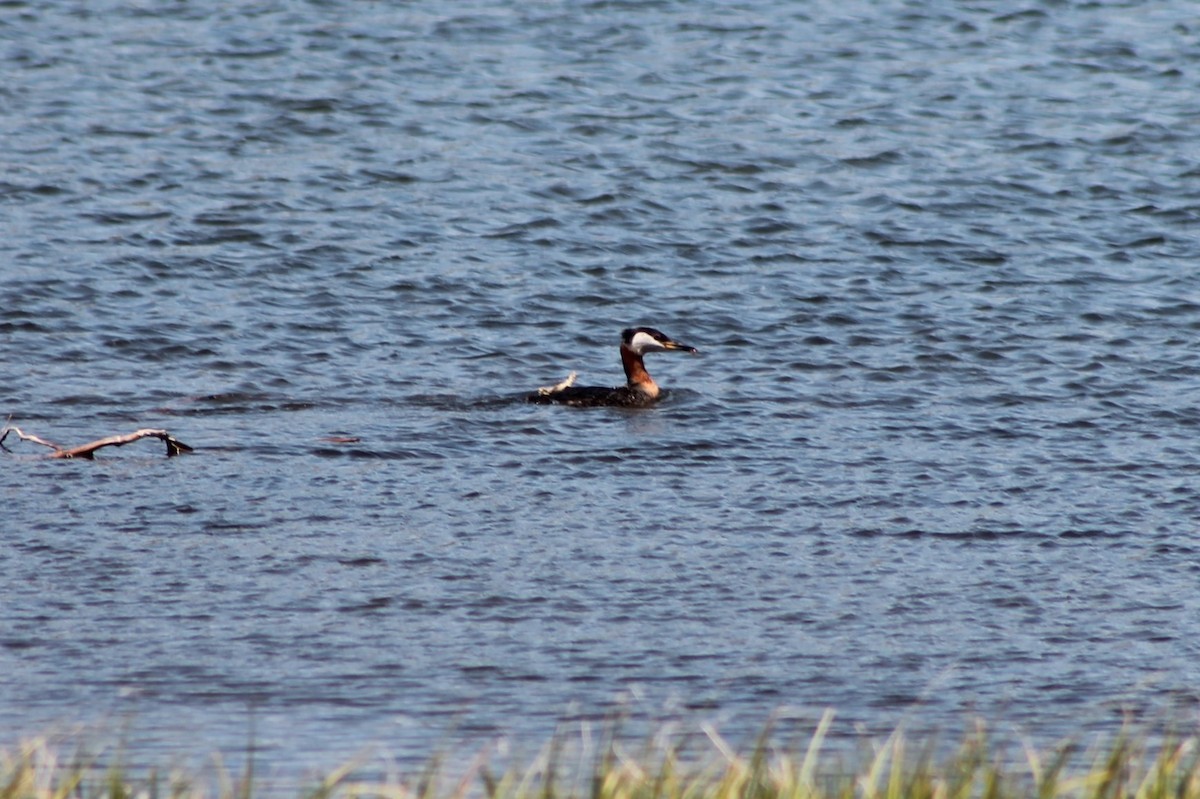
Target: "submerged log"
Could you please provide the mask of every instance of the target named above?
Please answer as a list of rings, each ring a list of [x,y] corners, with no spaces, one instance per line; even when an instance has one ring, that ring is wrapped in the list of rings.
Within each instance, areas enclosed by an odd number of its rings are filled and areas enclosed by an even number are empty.
[[[166,443],[168,458],[182,453],[192,451],[192,447],[176,439],[165,430],[159,429],[140,429],[128,434],[110,436],[74,447],[64,448],[36,436],[27,434],[15,426],[9,425],[0,430],[0,446],[7,450],[3,443],[10,433],[21,440],[43,445],[55,451],[47,457],[54,459],[71,459],[75,458],[94,459],[94,453],[99,449],[109,446],[121,446],[146,438],[156,438]]]

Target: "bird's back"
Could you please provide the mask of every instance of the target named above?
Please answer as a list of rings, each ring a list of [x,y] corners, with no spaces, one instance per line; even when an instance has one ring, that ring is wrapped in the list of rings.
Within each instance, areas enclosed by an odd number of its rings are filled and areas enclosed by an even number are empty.
[[[571,386],[552,391],[527,395],[527,401],[538,404],[559,404],[577,407],[596,407],[600,406],[619,407],[644,407],[654,403],[655,398],[627,386],[611,388],[605,387]]]

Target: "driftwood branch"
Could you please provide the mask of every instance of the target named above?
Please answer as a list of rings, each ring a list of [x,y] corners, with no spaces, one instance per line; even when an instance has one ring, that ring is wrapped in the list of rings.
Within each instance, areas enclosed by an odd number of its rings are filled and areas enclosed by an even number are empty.
[[[537,394],[543,396],[548,396],[560,392],[574,384],[577,378],[577,373],[573,370],[564,380],[552,386],[538,387]]]
[[[79,446],[68,448],[61,447],[37,436],[24,433],[17,426],[9,425],[0,430],[0,447],[10,433],[21,440],[43,445],[55,451],[47,457],[55,459],[69,459],[76,458],[93,459],[96,450],[109,446],[121,446],[146,438],[157,438],[165,443],[168,457],[172,457],[182,453],[192,451],[192,447],[176,439],[165,430],[159,429],[140,429],[129,434],[111,436],[93,441]]]

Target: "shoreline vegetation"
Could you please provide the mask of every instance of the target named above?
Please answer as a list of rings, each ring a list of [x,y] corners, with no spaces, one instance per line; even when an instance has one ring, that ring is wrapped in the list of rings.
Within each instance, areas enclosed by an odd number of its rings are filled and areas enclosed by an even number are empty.
[[[446,757],[436,755],[409,772],[376,766],[366,756],[286,788],[256,773],[252,749],[239,773],[225,766],[219,755],[212,755],[212,768],[189,772],[180,768],[130,767],[119,745],[96,752],[36,737],[0,752],[0,799],[405,799],[1200,799],[1200,735],[1138,733],[1126,728],[1090,746],[1074,741],[1040,749],[1028,744],[995,744],[980,723],[955,746],[945,750],[936,740],[913,739],[898,729],[885,739],[859,742],[856,755],[826,745],[833,714],[827,712],[807,740],[790,749],[773,746],[769,728],[745,751],[736,751],[711,728],[704,728],[703,745],[682,745],[665,733],[640,746],[630,746],[611,736],[597,743],[558,735],[527,761],[497,768],[500,747],[490,747],[461,766],[449,766]]]

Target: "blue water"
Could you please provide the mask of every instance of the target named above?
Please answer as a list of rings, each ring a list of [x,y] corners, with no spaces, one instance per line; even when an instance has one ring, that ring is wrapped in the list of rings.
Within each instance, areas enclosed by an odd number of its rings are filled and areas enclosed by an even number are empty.
[[[167,460],[157,440],[101,451],[96,462],[42,460],[42,447],[10,440],[0,458],[0,743],[81,723],[121,732],[146,761],[257,745],[269,769],[319,768],[370,746],[416,761],[441,742],[511,738],[536,747],[560,727],[623,709],[633,730],[712,723],[734,742],[755,734],[774,712],[806,731],[832,706],[839,732],[958,729],[976,717],[1043,739],[1114,729],[1124,719],[1193,718],[1200,704],[1200,584],[1198,573],[1200,326],[1200,14],[1192,2],[568,2],[361,3],[265,1],[246,5],[11,2],[0,7],[0,225],[0,409],[25,431],[68,445],[143,427],[164,427],[197,451]],[[648,324],[701,349],[702,356],[650,355],[647,366],[670,395],[648,412],[528,406],[520,394],[579,370],[582,384],[619,383],[618,331]]]

